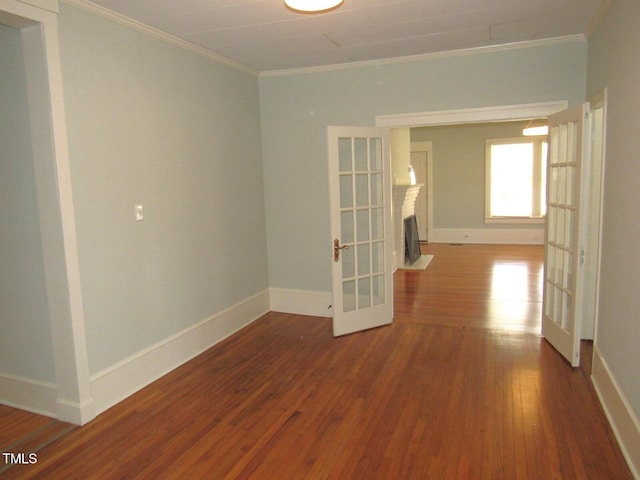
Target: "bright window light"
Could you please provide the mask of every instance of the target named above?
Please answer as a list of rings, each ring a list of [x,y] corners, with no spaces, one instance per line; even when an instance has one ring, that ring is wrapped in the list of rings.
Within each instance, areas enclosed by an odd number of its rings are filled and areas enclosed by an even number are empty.
[[[510,139],[487,140],[485,211],[485,216],[488,222],[495,221],[501,222],[520,219],[542,219],[546,213],[546,168],[547,142],[541,139]]]

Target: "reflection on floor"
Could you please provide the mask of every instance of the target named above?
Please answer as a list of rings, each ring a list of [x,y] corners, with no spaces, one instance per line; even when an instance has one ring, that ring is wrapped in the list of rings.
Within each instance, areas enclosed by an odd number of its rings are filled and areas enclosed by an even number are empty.
[[[27,458],[19,457],[21,462],[29,461],[28,455],[36,453],[41,449],[75,428],[76,426],[44,416],[5,406],[0,404],[0,447],[3,457],[0,462],[0,475],[11,467],[11,462],[7,461],[4,454],[25,454]]]
[[[435,256],[425,271],[397,271],[394,277],[395,285],[395,316],[398,322],[405,323],[434,324],[474,328],[487,328],[518,332],[540,333],[542,299],[544,247],[535,245],[473,245],[429,244],[421,244],[422,253]]]

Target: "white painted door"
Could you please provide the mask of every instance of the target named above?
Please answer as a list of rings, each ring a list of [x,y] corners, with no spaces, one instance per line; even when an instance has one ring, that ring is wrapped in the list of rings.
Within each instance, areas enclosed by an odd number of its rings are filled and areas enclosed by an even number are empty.
[[[392,246],[393,232],[391,218],[391,170],[388,129],[360,127],[328,127],[328,150],[331,228],[331,248],[333,311],[333,335],[338,336],[391,323],[393,318],[393,287]]]
[[[547,169],[547,205],[545,255],[545,274],[543,306],[542,335],[574,366],[579,366],[580,338],[580,317],[577,313],[581,288],[579,277],[580,237],[580,213],[582,157],[584,152],[584,119],[589,105],[585,104],[560,112],[549,117],[549,149]]]

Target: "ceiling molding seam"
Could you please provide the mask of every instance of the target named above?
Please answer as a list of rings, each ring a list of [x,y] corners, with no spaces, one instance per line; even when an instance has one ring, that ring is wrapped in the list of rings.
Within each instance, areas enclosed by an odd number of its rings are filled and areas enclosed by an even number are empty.
[[[252,75],[258,75],[258,72],[229,58],[179,38],[143,23],[120,14],[101,6],[87,0],[61,0],[61,2],[88,12],[103,18],[114,22],[164,42],[202,56],[214,61],[228,66]]]
[[[276,70],[262,71],[259,74],[260,77],[274,77],[301,74],[308,74],[350,69],[357,68],[374,67],[392,64],[416,62],[443,58],[490,53],[526,48],[556,45],[570,43],[581,43],[586,42],[586,37],[582,34],[578,34],[568,36],[534,40],[528,41],[478,47],[441,52],[437,52],[383,59],[351,62],[329,65]]]

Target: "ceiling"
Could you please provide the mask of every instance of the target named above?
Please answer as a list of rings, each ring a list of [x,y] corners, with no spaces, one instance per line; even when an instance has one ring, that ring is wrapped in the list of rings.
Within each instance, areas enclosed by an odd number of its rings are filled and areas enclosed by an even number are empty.
[[[295,13],[286,8],[282,0],[93,0],[93,3],[211,51],[256,72],[313,67],[383,59],[564,37],[584,34],[604,0],[345,0],[342,6],[330,12],[314,15]]]

